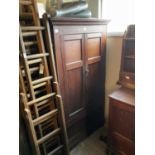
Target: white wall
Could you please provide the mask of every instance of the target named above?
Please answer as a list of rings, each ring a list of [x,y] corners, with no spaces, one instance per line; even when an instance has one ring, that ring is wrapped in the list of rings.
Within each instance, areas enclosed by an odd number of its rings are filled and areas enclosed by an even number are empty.
[[[108,95],[113,91],[119,87],[120,86],[116,85],[117,82],[119,78],[120,65],[121,61],[122,45],[122,37],[117,36],[109,36],[111,37],[107,37],[107,43],[106,60],[106,77],[105,92],[106,97],[105,102],[105,114],[106,124],[108,120],[108,116],[109,100]]]

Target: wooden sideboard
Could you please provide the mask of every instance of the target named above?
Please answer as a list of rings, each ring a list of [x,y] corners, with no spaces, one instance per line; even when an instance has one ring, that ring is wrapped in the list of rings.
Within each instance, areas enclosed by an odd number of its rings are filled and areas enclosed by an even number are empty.
[[[54,18],[49,18],[51,31],[51,34],[53,38],[53,42],[56,61],[57,73],[64,105],[65,114],[69,139],[70,147],[71,148],[81,141],[88,135],[94,131],[98,128],[104,125],[104,104],[105,70],[106,42],[106,33],[107,25],[109,21],[105,20],[92,19]]]
[[[110,150],[118,155],[134,155],[135,153],[135,94],[134,90],[133,90],[126,88],[121,87],[121,88],[113,92],[109,97],[110,97],[109,108],[109,118],[108,143]]]

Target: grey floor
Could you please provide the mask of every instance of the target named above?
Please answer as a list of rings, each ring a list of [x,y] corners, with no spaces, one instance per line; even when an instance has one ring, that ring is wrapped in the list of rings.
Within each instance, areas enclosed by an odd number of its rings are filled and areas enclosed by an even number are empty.
[[[98,130],[93,134],[82,142],[72,150],[71,149],[70,155],[106,155],[106,146],[99,138],[102,133],[103,129],[104,128],[102,128]]]

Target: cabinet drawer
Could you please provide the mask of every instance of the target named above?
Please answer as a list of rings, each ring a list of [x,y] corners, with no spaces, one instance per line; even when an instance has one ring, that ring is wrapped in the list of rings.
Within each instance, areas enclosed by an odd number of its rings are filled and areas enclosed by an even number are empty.
[[[135,153],[135,146],[134,142],[127,138],[123,136],[116,132],[113,132],[110,134],[110,138],[109,138],[111,145],[112,146],[114,150],[118,150],[116,151],[118,155],[123,155],[121,154],[128,155],[134,155]]]
[[[106,25],[96,25],[90,26],[86,25],[80,26],[82,25],[75,26],[71,25],[73,26],[54,26],[54,33],[57,34],[59,33],[64,35],[67,34],[82,34],[87,33],[85,34],[89,33],[104,32],[106,31]]]
[[[134,109],[133,107],[116,100],[112,99],[110,99],[110,129],[112,132],[114,131],[119,133],[125,137],[126,137],[131,140],[134,141],[135,133],[135,116]]]

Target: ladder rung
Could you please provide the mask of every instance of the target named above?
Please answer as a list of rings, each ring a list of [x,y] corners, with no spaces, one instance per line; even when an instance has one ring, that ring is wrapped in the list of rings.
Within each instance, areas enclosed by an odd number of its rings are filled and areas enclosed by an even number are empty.
[[[41,57],[48,56],[50,54],[46,53],[40,53],[42,54],[38,54],[28,55],[27,58],[28,59],[40,58]]]
[[[23,31],[34,31],[45,30],[45,27],[41,26],[22,26],[21,29]]]
[[[37,59],[28,61],[29,66],[31,64],[33,64],[38,63],[42,61],[42,59],[41,58]]]
[[[44,82],[48,80],[50,80],[54,77],[51,76],[47,76],[49,77],[43,77],[45,78],[38,79],[34,81],[32,81],[33,86],[34,85],[39,83]]]
[[[53,118],[51,118],[51,119],[49,119],[44,122],[42,122],[42,127],[47,126],[49,124],[53,124],[54,121],[55,121],[55,117],[53,121]]]
[[[26,53],[30,53],[34,51],[36,51],[36,47],[31,47],[30,49],[26,49]]]
[[[38,103],[37,106],[38,107],[43,105],[49,102],[49,99],[48,99],[46,100],[45,100],[41,102]]]
[[[39,70],[39,67],[32,67],[34,68],[30,68],[30,72],[32,73]]]
[[[45,91],[45,89],[43,90],[38,90],[34,92],[35,94],[36,95],[37,95]],[[29,99],[31,97],[29,93],[28,92],[27,96]]]
[[[33,16],[33,14],[31,13],[20,13],[19,18],[24,18],[22,19],[28,18],[32,18]]]
[[[37,33],[36,31],[32,32],[23,32],[22,35],[24,37],[30,36],[34,36],[38,34]]]
[[[30,1],[26,1],[20,0],[19,3],[23,5],[31,5],[33,3]]]
[[[63,147],[63,145],[61,145],[59,146],[47,154],[48,155],[53,155],[57,152],[61,150]]]
[[[28,42],[24,42],[25,47],[26,46],[29,46],[37,44],[37,41],[26,41]]]
[[[49,118],[57,114],[58,110],[56,109],[52,110],[52,111],[48,113],[43,115],[44,116],[39,116],[41,117],[37,118],[34,120],[33,121],[34,126],[39,124],[45,121]]]
[[[44,86],[48,83],[44,82],[42,83],[41,83],[32,87],[35,89],[36,89],[40,87]]]
[[[47,120],[44,124],[42,122],[42,129],[45,130],[48,128],[53,127],[51,126],[55,123],[52,123],[56,120],[52,120],[51,119]]]
[[[35,71],[39,71],[39,67],[32,67],[34,68],[30,68],[30,70],[31,74],[35,72]],[[22,71],[23,76],[25,76],[25,70],[23,68]]]
[[[37,99],[33,100],[29,102],[28,103],[29,107],[30,106],[36,103],[47,99],[55,95],[55,93],[50,93],[52,94],[48,94]]]
[[[38,90],[34,92],[36,96],[37,95],[38,95],[45,92],[47,90],[45,89],[40,89],[42,90]]]
[[[46,132],[51,130],[52,128],[53,130],[52,125],[53,124],[47,124],[47,126],[42,126],[42,129],[43,133],[48,133]]]
[[[46,110],[50,111],[51,110],[50,103],[48,103],[43,105],[39,107],[38,106],[38,111],[41,111],[44,110],[42,111]],[[45,114],[45,113],[44,112],[44,114]]]
[[[37,141],[39,145],[40,144],[44,142],[51,137],[57,135],[60,131],[62,129],[59,128],[57,129],[56,129],[50,133],[45,136],[41,138]]]

